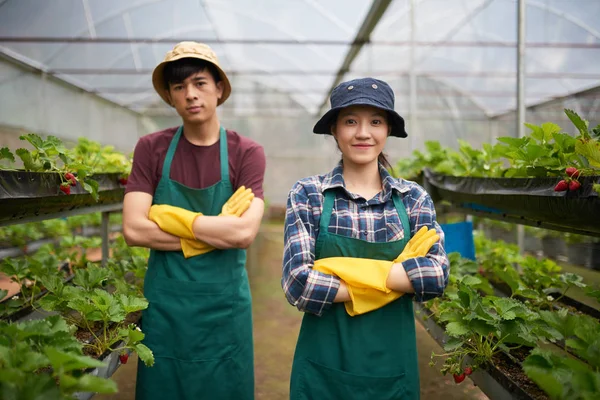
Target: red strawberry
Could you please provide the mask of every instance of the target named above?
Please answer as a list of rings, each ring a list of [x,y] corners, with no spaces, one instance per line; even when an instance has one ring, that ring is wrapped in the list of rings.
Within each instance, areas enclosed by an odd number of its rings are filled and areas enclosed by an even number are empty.
[[[572,180],[569,184],[569,189],[570,191],[574,191],[578,190],[581,186],[580,182],[576,180]]]
[[[128,179],[124,177],[120,177],[122,178],[119,178],[119,182],[123,185],[126,185],[128,181]]]
[[[122,353],[124,354],[120,354],[119,358],[121,363],[123,364],[127,364],[128,359],[129,355],[126,353]]]
[[[460,375],[454,374],[453,375],[455,383],[458,384],[465,380],[466,377],[465,373],[461,373]]]
[[[481,275],[484,275],[485,273],[485,269],[484,271],[483,267],[480,266],[478,269],[478,273]]]
[[[562,180],[558,182],[558,184],[554,187],[554,191],[559,192],[566,191],[569,187],[569,186],[565,180]]]
[[[471,375],[473,371],[471,367],[469,366],[464,368],[464,374],[468,376],[469,375]]]
[[[567,175],[572,178],[576,178],[578,177],[580,173],[577,168],[573,167],[568,167],[565,172],[566,172]]]
[[[60,190],[67,195],[70,195],[71,189],[71,187],[69,183],[65,182],[60,185]]]
[[[66,180],[70,181],[70,186],[75,186],[76,184],[76,178],[73,173],[70,172],[66,173],[65,176],[64,176]]]

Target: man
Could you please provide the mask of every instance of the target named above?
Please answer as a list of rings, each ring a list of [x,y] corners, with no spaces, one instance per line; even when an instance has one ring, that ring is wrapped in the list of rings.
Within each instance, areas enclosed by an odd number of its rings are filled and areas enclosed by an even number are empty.
[[[175,46],[153,72],[153,85],[162,99],[175,108],[182,119],[182,126],[168,129],[142,137],[135,148],[132,172],[128,180],[123,211],[123,226],[125,239],[130,246],[143,246],[151,249],[144,291],[150,305],[143,315],[142,322],[146,337],[144,342],[155,353],[155,366],[147,367],[139,362],[136,392],[136,400],[165,399],[254,399],[254,385],[251,299],[245,265],[245,250],[257,235],[264,208],[262,187],[265,168],[264,148],[251,140],[221,127],[215,108],[226,100],[231,91],[230,84],[213,51],[206,45],[193,42],[182,42]]]

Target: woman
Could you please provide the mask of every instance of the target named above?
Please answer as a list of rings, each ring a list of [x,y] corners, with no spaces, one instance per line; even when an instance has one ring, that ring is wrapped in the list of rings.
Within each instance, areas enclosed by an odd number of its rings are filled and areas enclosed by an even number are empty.
[[[403,118],[394,111],[394,93],[387,83],[370,77],[341,83],[331,93],[331,109],[315,124],[314,133],[333,135],[342,154],[340,164],[326,175],[308,177],[297,182],[290,191],[287,205],[282,286],[289,302],[305,313],[295,353],[291,379],[291,399],[419,399],[419,380],[412,298],[423,301],[442,295],[447,282],[449,263],[443,247],[443,233],[438,225],[432,200],[423,188],[413,182],[393,178],[385,169],[390,166],[382,152],[388,136],[406,137]]]

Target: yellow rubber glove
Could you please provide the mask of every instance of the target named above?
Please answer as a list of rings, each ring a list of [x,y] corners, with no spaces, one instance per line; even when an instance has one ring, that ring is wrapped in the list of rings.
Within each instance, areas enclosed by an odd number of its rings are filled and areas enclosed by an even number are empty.
[[[240,217],[249,208],[251,203],[254,198],[254,194],[250,188],[247,189],[242,185],[228,200],[223,206],[219,216],[235,216]],[[185,258],[189,258],[195,256],[207,253],[215,249],[214,247],[204,242],[193,239],[181,239],[182,250]]]
[[[149,215],[149,219],[157,224],[163,231],[183,239],[190,239],[195,240],[195,236],[192,229],[193,223],[195,219],[203,214],[187,210],[183,208],[162,204],[164,205],[154,205],[150,208]]]
[[[411,238],[399,256],[394,261],[394,263],[400,263],[408,259],[418,257],[422,257],[426,255],[434,244],[440,239],[435,229],[428,229],[425,225]]]
[[[346,257],[331,257],[320,259],[314,262],[313,269],[330,275],[334,275],[338,277],[348,285],[359,288],[371,288],[378,291],[389,293],[391,290],[386,287],[386,281],[393,263],[390,261],[370,259]]]
[[[181,246],[185,258],[191,257],[207,253],[215,249],[214,247],[206,243],[196,240],[192,227],[196,217],[203,215],[202,213],[197,213],[177,207],[166,205],[155,205],[150,208],[149,219],[157,223],[162,230],[181,238]],[[241,186],[227,201],[223,206],[221,211],[220,216],[235,216],[239,217],[249,208],[254,196],[251,189]]]
[[[384,306],[401,297],[405,293],[391,291],[386,287],[385,291],[378,290],[372,286],[356,285],[346,282],[351,301],[345,303],[345,307],[348,314],[352,316],[363,314],[375,310]],[[428,230],[428,227],[423,227],[410,239],[402,253],[392,263],[400,263],[410,258],[426,256],[432,246],[439,240],[439,236],[434,229]],[[387,280],[387,274],[384,279]],[[387,271],[389,276],[389,268]]]
[[[242,185],[228,200],[223,206],[220,214],[218,215],[225,216],[235,216],[240,217],[244,212],[248,210],[255,196],[250,188],[247,189]]]

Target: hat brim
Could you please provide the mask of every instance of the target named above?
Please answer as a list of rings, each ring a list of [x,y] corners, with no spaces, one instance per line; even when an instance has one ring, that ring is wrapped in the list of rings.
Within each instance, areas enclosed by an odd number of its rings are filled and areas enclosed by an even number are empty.
[[[391,129],[390,136],[405,138],[408,136],[405,130],[405,120],[394,110],[382,107],[378,105],[368,102],[357,102],[354,103],[334,108],[331,109],[322,116],[320,120],[316,123],[313,129],[313,133],[320,134],[331,134],[331,128],[340,110],[353,105],[362,105],[371,106],[385,111],[389,114]]]
[[[227,100],[231,93],[231,85],[227,76],[223,70],[217,65],[211,61],[203,57],[199,54],[194,54],[186,53],[173,57],[171,60],[162,62],[156,66],[152,74],[152,82],[155,90],[166,103],[172,106],[169,100],[168,93],[168,88],[164,88],[164,69],[167,64],[183,58],[194,58],[203,60],[211,64],[216,68],[223,83],[223,93],[220,99],[218,100],[217,105],[221,105]]]

